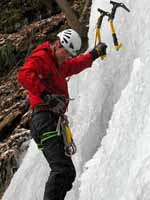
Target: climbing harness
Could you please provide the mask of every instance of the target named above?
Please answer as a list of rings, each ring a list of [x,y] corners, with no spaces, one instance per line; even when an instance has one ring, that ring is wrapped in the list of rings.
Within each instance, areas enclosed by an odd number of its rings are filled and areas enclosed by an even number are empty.
[[[62,134],[63,138],[65,147],[65,153],[67,156],[71,156],[76,153],[77,149],[72,137],[72,134],[69,126],[69,122],[66,115],[65,115],[61,113],[57,113],[59,116],[57,126],[55,131],[50,131],[42,133],[39,137],[39,140],[38,147],[41,151],[43,148],[45,143],[50,139],[57,136],[61,136]],[[55,113],[53,110],[53,108],[50,108],[49,105],[44,103],[45,104],[40,104],[35,107],[34,110],[35,112],[46,111],[50,111]],[[75,99],[73,98],[66,98],[66,101],[72,101]]]
[[[99,8],[98,9],[99,13],[100,11],[100,17],[98,19],[96,27],[96,32],[95,43],[95,47],[97,43],[101,43],[102,42],[101,35],[101,27],[103,19],[105,16],[108,17],[109,25],[110,23],[111,32],[112,36],[115,49],[118,50],[122,47],[122,44],[120,43],[118,43],[118,41],[116,33],[114,24],[114,20],[117,8],[121,7],[127,11],[128,12],[130,12],[130,10],[126,7],[124,3],[114,2],[116,1],[111,1],[109,2],[113,5],[112,6],[111,12],[108,12],[103,10]],[[105,55],[100,57],[102,58],[100,59],[103,59],[107,56]]]
[[[57,137],[62,135],[63,136],[65,152],[65,155],[70,157],[74,154],[76,153],[77,149],[75,143],[74,143],[70,127],[69,126],[69,122],[66,115],[60,115],[58,120],[57,127],[55,131],[43,132],[45,133],[41,134],[39,139],[40,143],[38,143],[38,147],[41,151],[44,147],[45,142],[46,142],[50,139],[54,137]]]
[[[43,150],[45,142],[46,142],[50,139],[54,137],[58,136],[58,132],[56,131],[51,131],[47,132],[44,132],[44,133],[40,135],[39,140],[40,141],[37,145],[40,150]]]

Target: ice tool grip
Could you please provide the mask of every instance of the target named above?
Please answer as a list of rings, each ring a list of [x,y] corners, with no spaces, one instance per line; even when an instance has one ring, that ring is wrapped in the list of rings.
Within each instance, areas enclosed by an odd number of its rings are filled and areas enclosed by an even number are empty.
[[[97,43],[98,40],[98,43],[101,43],[101,26],[103,19],[103,18],[105,15],[105,11],[102,10],[98,8],[98,10],[100,13],[100,17],[98,19],[96,27],[96,32],[95,43],[95,47]]]
[[[101,60],[105,59],[106,55],[106,54],[102,56],[100,56]]]
[[[109,14],[109,13],[99,8],[98,9],[99,13],[100,11],[100,18],[99,16],[96,28],[96,32],[95,43],[95,47],[97,43],[101,43],[102,42],[101,37],[101,27],[104,16],[108,16]],[[107,55],[104,55],[99,57],[103,60],[106,56]]]
[[[97,43],[98,40],[98,43],[101,43],[101,32],[100,28],[96,28],[96,32],[95,43],[95,47]],[[107,55],[105,55],[101,56],[100,57],[102,61],[106,56]]]
[[[97,42],[98,40],[98,43],[101,43],[101,32],[100,28],[96,28],[96,32],[95,43],[95,47]]]
[[[119,50],[122,46],[121,42],[119,45],[118,41],[115,30],[113,22],[113,20],[110,20],[110,26],[112,34],[113,42],[116,49],[117,50]]]

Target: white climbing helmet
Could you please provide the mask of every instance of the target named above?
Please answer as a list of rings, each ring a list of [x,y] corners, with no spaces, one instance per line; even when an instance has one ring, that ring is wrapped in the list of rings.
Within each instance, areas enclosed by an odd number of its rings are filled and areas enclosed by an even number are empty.
[[[76,56],[79,51],[81,47],[81,39],[78,33],[72,29],[67,29],[57,34],[58,38],[59,37],[61,45],[68,51],[71,55]]]

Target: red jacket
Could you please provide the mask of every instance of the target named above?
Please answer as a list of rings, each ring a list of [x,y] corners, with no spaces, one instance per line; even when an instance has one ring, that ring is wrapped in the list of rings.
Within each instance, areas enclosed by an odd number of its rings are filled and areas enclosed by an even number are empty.
[[[32,108],[37,105],[40,104],[44,103],[42,99],[40,97],[41,93],[45,91],[49,92],[53,94],[64,95],[68,98],[68,89],[67,82],[65,78],[78,73],[85,69],[86,68],[90,67],[93,61],[92,55],[89,53],[74,58],[68,59],[58,68],[58,67],[54,58],[52,55],[52,51],[49,42],[45,42],[37,47],[28,58],[27,58],[25,63],[18,73],[18,79],[25,89],[27,89],[29,94],[30,103]]]

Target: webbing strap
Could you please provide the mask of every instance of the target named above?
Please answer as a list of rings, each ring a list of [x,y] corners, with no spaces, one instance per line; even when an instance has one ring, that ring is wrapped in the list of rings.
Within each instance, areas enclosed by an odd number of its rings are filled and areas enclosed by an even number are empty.
[[[48,136],[54,135],[58,135],[58,132],[56,131],[48,131],[50,132],[46,132],[41,135],[40,138],[43,139]]]
[[[56,131],[49,131],[51,132],[46,132],[41,135],[40,138],[41,142],[42,143],[38,144],[38,148],[42,150],[44,146],[43,146],[45,141],[54,137],[58,136],[58,132]]]
[[[48,103],[42,103],[44,104],[40,104],[36,105],[36,108],[40,108],[44,106],[48,106]]]
[[[40,138],[41,138],[41,143],[42,143],[47,140],[53,137],[58,136],[58,132],[56,131],[49,131],[51,132],[46,132],[42,134]]]
[[[56,134],[52,134],[54,135],[50,135],[42,139],[41,140],[42,143],[47,140],[56,136],[58,135]]]

